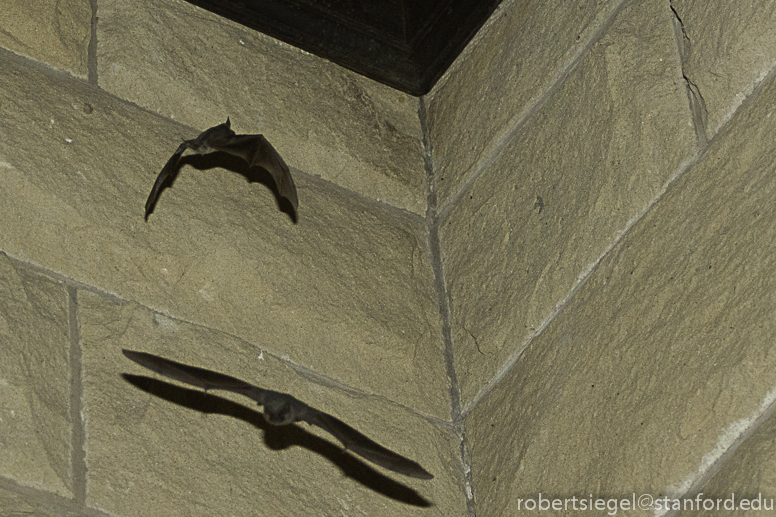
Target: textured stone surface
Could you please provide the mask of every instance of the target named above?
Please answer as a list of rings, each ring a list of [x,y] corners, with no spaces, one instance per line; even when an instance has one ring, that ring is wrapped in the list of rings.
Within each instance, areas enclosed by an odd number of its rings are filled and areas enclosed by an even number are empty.
[[[759,0],[743,3],[720,0],[673,0],[671,4],[680,19],[685,36],[685,74],[697,88],[706,111],[706,133],[708,138],[713,137],[763,79],[776,65],[776,54],[773,50],[776,46],[776,0]]]
[[[776,348],[772,345],[776,329],[776,204],[776,164],[769,150],[776,139],[776,82],[771,81],[729,125],[699,162],[672,185],[650,211],[604,259],[563,312],[530,345],[502,381],[476,407],[467,420],[479,515],[508,515],[519,498],[539,493],[558,494],[630,495],[635,488],[646,493],[680,495],[690,488],[776,398]]]
[[[225,334],[168,318],[132,303],[117,303],[81,290],[79,297],[79,324],[83,354],[84,411],[86,420],[88,481],[87,505],[121,515],[336,515],[340,514],[395,515],[426,514],[428,509],[419,505],[431,503],[443,515],[460,515],[465,505],[458,477],[457,440],[417,414],[377,396],[369,396],[295,370],[285,361]],[[121,348],[145,351],[232,375],[257,385],[290,393],[313,406],[334,414],[380,443],[416,460],[437,476],[431,481],[422,481],[391,474],[341,451],[340,446],[330,435],[301,423],[284,429],[268,426],[250,399],[214,391],[211,396],[156,380],[121,377],[125,374],[156,377],[122,356]]]
[[[66,291],[61,284],[27,271],[24,266],[0,253],[0,475],[11,478],[20,484],[45,490],[67,496],[71,495],[70,454],[71,432],[68,409],[69,386],[68,337],[69,328]]]
[[[498,151],[503,141],[565,69],[578,55],[623,2],[619,0],[570,0],[548,2],[532,1],[504,2],[432,91],[427,101],[429,135],[432,144],[439,204],[444,207],[467,180],[478,170],[477,162]]]
[[[27,57],[47,63],[82,78],[87,77],[87,50],[91,33],[91,9],[89,0],[0,0],[0,46]]]
[[[128,0],[101,3],[98,30],[98,74],[100,86],[114,94],[201,130],[221,122],[229,115],[241,132],[265,134],[291,167],[316,175],[362,194],[423,215],[427,202],[427,183],[421,151],[421,134],[417,99],[365,78],[336,65],[178,0]]]
[[[0,513],[5,517],[74,517],[83,515],[83,512],[77,510],[71,502],[67,501],[57,501],[50,497],[41,497],[41,495],[27,490],[19,490],[17,486],[15,490],[7,489],[0,485]]]
[[[675,49],[670,12],[657,3],[635,4],[622,12],[607,33],[579,65],[578,69],[531,120],[525,125],[453,211],[442,228],[445,274],[452,304],[452,328],[456,367],[465,402],[469,401],[527,341],[565,298],[586,270],[604,253],[632,218],[640,214],[694,151],[695,138]]]
[[[467,514],[464,473],[470,465],[450,427],[450,394],[425,224],[426,186],[416,100],[176,0],[99,2],[97,81],[104,91],[15,54],[27,55],[84,78],[91,6],[68,0],[59,3],[5,4],[0,26],[0,48],[0,252],[0,297],[0,514],[43,515],[348,515]],[[731,9],[725,2],[591,0],[548,3],[507,0],[425,102],[435,161],[444,266],[453,317],[454,366],[462,388],[469,445],[477,516],[514,515],[519,498],[583,495],[628,497],[633,491],[680,496],[698,490],[712,497],[773,495],[776,303],[776,166],[774,160],[776,84],[753,90],[774,65],[774,4],[758,1]],[[162,380],[120,355],[121,347],[145,350],[283,390],[339,417],[378,441],[417,460],[436,476],[432,481],[405,479],[342,451],[332,437],[303,424],[282,430],[268,427],[249,400],[226,394],[202,394]],[[200,159],[188,159],[173,188],[165,190],[148,224],[142,207],[158,171],[178,144],[229,115],[237,132],[264,132],[293,168],[301,199],[298,225],[278,210],[270,189]],[[697,151],[679,54],[702,107],[713,147],[661,196],[666,183]],[[69,365],[67,292],[31,262],[77,283],[82,365]],[[83,403],[86,479],[71,473],[70,399]],[[84,393],[71,395],[71,371],[81,370]],[[674,26],[680,19],[686,37],[677,49]],[[577,284],[604,253],[585,284]]]
[[[1,66],[9,72],[0,76],[0,247],[12,256],[32,262],[76,280],[172,315],[237,335],[259,347],[365,391],[377,393],[428,414],[449,419],[448,384],[442,357],[441,325],[427,249],[424,220],[414,215],[369,201],[326,182],[296,173],[300,202],[299,224],[277,210],[273,194],[262,184],[248,184],[242,176],[220,169],[200,170],[185,166],[172,188],[164,191],[148,224],[143,219],[143,205],[157,173],[181,138],[196,134],[65,77],[6,59]]]
[[[719,470],[703,487],[701,492],[703,498],[713,500],[715,511],[718,498],[722,501],[720,508],[724,510],[734,509],[738,511],[725,512],[725,515],[743,516],[752,514],[747,508],[753,510],[774,510],[776,506],[776,417],[772,415],[745,441],[735,451]],[[709,511],[704,511],[702,504],[708,508],[713,503],[704,501],[693,507],[686,507],[686,511],[681,511],[674,514],[680,516],[709,515]],[[746,506],[742,508],[742,499],[747,499]]]

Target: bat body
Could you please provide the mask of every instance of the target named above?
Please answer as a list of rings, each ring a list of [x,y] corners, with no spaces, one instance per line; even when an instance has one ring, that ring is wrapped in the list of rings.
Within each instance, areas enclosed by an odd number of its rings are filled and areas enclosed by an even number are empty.
[[[264,416],[268,423],[278,426],[286,425],[302,421],[321,428],[339,440],[345,449],[389,470],[412,477],[423,479],[430,479],[434,477],[417,463],[385,448],[335,417],[311,407],[288,394],[272,391],[255,386],[236,378],[205,369],[179,363],[147,353],[123,350],[124,355],[140,365],[167,377],[207,390],[225,390],[249,397],[263,407]]]
[[[180,159],[185,151],[189,149],[199,154],[205,154],[221,151],[238,157],[245,161],[249,167],[259,166],[268,171],[275,181],[279,194],[290,202],[296,213],[298,206],[298,201],[296,189],[289,168],[274,147],[261,135],[238,135],[230,129],[230,121],[228,117],[226,122],[208,129],[194,139],[185,141],[181,144],[165,165],[155,181],[145,206],[145,216],[147,220],[155,205],[163,186],[177,174]]]

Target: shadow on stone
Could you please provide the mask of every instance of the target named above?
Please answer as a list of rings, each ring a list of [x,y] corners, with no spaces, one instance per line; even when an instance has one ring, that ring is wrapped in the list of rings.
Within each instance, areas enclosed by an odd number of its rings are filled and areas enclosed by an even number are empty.
[[[412,506],[429,507],[433,505],[412,489],[386,476],[359,459],[347,453],[340,447],[307,431],[297,424],[279,427],[268,423],[261,412],[224,398],[197,390],[180,387],[173,384],[148,377],[128,374],[121,374],[125,380],[139,389],[167,401],[202,413],[226,415],[243,421],[263,431],[265,444],[272,450],[282,450],[294,446],[299,446],[323,456],[340,468],[346,476],[352,478],[366,487],[385,496]]]
[[[273,193],[279,210],[289,216],[295,225],[298,220],[298,215],[289,201],[280,195],[274,179],[270,173],[261,167],[250,167],[240,158],[225,152],[215,152],[203,155],[193,154],[183,156],[179,161],[177,170],[163,183],[159,196],[161,199],[163,191],[172,187],[184,166],[188,165],[200,171],[205,171],[215,168],[222,168],[241,175],[250,183],[259,183],[265,186]],[[153,213],[156,203],[151,207],[149,213]]]

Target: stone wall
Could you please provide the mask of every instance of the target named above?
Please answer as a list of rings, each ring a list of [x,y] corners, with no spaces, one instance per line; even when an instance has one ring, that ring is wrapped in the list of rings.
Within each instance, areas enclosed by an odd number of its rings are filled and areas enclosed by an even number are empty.
[[[431,503],[453,515],[465,509],[459,435],[452,426],[442,324],[426,220],[428,186],[418,99],[402,94],[323,60],[179,1],[10,4],[0,52],[0,279],[0,391],[0,509],[52,508],[51,514],[94,512],[119,515],[328,515],[358,510],[380,515],[396,515]],[[154,376],[123,357],[122,348],[141,350],[237,376],[261,386],[289,392],[313,406],[327,410],[384,445],[414,459],[437,476],[433,482],[403,479],[343,452],[331,436],[301,424],[289,429],[270,429],[250,402],[235,395],[221,410],[213,398],[156,381],[150,394],[122,374]],[[201,159],[187,159],[172,188],[165,189],[146,223],[143,204],[157,175],[179,143],[228,117],[237,133],[264,133],[291,166],[301,199],[296,220],[280,210],[270,184],[255,183]]]
[[[776,418],[772,416],[776,391],[776,222],[776,89],[776,2],[686,1],[613,1],[505,2],[426,101],[438,200],[438,221],[449,308],[454,365],[461,392],[461,410],[471,461],[473,491],[478,516],[517,515],[544,496],[574,514],[572,497],[638,500],[639,496],[741,498],[762,496],[776,499]]]
[[[629,498],[633,495],[776,498],[773,402],[776,398],[776,159],[776,80],[776,2],[620,1],[504,2],[428,97],[415,99],[178,0],[23,2],[9,0],[0,23],[0,158],[0,512],[45,515],[518,515],[537,498]],[[329,435],[304,425],[272,429],[245,399],[168,384],[124,358],[121,348],[140,350],[223,372],[295,396],[348,422],[380,443],[419,462],[436,477],[427,482],[395,475],[343,451]],[[188,159],[146,223],[143,205],[157,174],[178,144],[229,116],[237,133],[264,133],[291,166],[300,200],[297,220],[279,209],[272,188],[198,158]]]

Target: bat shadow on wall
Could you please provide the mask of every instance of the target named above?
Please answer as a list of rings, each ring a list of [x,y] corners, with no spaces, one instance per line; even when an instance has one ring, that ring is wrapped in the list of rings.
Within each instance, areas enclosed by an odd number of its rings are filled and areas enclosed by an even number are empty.
[[[296,424],[279,427],[268,423],[261,412],[219,396],[192,389],[185,388],[149,377],[122,373],[123,378],[138,389],[174,404],[206,414],[220,414],[241,420],[263,431],[265,445],[273,450],[282,450],[294,446],[299,446],[324,457],[339,467],[344,474],[368,488],[385,496],[411,506],[428,507],[433,505],[416,491],[386,476],[354,456],[344,452],[342,448],[307,431]]]
[[[163,189],[171,187],[181,173],[186,174],[184,167],[188,165],[200,171],[205,171],[216,168],[222,168],[242,176],[250,183],[259,183],[268,188],[274,196],[278,209],[289,216],[294,224],[298,223],[298,215],[290,201],[280,195],[279,190],[272,175],[262,167],[257,166],[249,167],[242,158],[220,151],[207,154],[191,154],[183,156],[180,160],[178,166],[178,172],[165,182]]]

